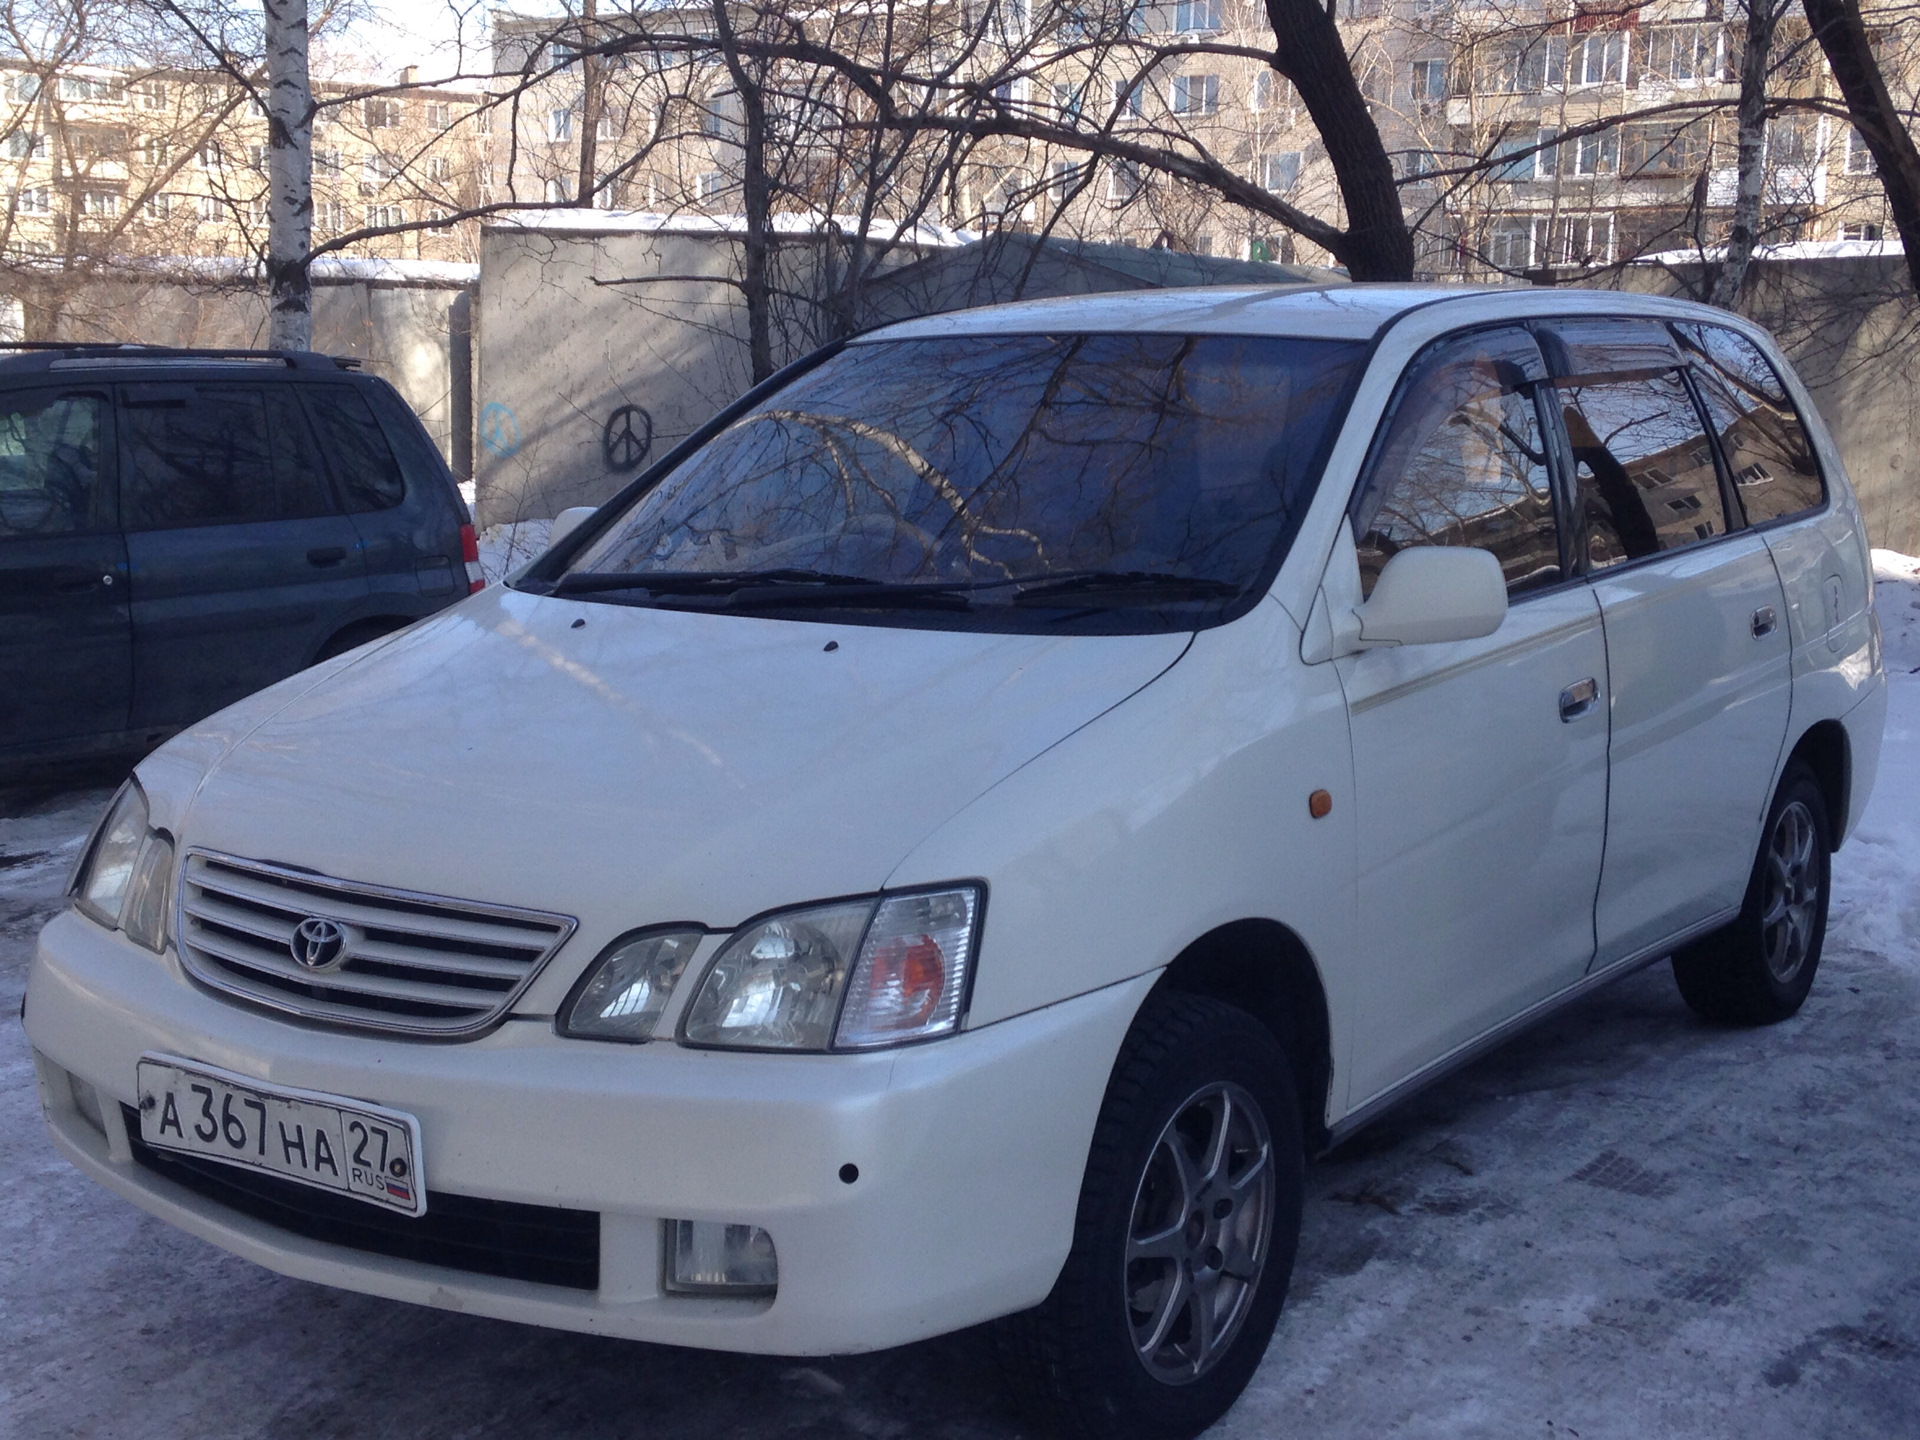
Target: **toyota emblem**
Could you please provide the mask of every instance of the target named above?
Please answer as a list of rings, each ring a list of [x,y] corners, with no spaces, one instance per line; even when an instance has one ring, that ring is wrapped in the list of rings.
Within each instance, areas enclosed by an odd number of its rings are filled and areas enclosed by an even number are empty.
[[[343,960],[347,937],[344,927],[332,920],[310,916],[299,923],[288,945],[294,960],[309,970],[324,971],[336,966]]]

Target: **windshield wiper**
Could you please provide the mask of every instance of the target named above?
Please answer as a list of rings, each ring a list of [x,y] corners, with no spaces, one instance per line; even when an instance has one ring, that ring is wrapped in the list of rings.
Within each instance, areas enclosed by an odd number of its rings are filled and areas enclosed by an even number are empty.
[[[600,572],[573,572],[558,579],[548,593],[553,595],[586,594],[618,591],[643,590],[656,594],[723,594],[751,586],[871,586],[881,583],[859,576],[796,568],[727,572],[696,572],[674,571],[612,573]]]
[[[1239,595],[1243,587],[1234,583],[1206,577],[1183,576],[1164,572],[1124,571],[1089,571],[1023,587],[1010,601],[1015,605],[1052,605],[1065,602],[1078,606],[1124,606],[1164,601],[1182,601],[1229,598]]]
[[[974,607],[966,592],[975,587],[966,583],[950,584],[888,583],[868,580],[846,585],[832,584],[803,588],[782,585],[770,587],[745,586],[726,596],[725,609],[806,607],[825,608],[915,608],[966,611]]]

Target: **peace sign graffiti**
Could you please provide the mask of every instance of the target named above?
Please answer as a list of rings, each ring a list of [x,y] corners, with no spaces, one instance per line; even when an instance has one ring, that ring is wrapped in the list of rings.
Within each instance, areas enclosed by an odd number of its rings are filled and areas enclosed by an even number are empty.
[[[609,470],[624,471],[636,469],[650,451],[653,435],[653,423],[647,410],[633,405],[621,405],[610,414],[603,429],[603,455]]]

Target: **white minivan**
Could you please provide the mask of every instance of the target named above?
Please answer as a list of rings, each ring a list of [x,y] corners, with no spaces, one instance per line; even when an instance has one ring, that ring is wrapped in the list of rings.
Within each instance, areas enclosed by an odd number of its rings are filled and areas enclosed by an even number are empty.
[[[149,756],[104,818],[35,954],[24,1015],[54,1143],[86,1174],[189,1233],[290,1275],[422,1304],[649,1341],[786,1355],[869,1351],[1004,1317],[1002,1351],[1063,1429],[1090,1436],[1191,1436],[1230,1406],[1267,1348],[1294,1262],[1306,1161],[1437,1076],[1595,986],[1669,955],[1684,999],[1710,1022],[1763,1024],[1795,1013],[1813,983],[1827,914],[1830,859],[1872,786],[1887,696],[1862,521],[1831,438],[1769,338],[1727,313],[1654,298],[1541,290],[1339,286],[1168,291],[1045,301],[911,320],[826,349],[753,391],[598,512],[564,515],[551,550],[510,583],[232,706]]]

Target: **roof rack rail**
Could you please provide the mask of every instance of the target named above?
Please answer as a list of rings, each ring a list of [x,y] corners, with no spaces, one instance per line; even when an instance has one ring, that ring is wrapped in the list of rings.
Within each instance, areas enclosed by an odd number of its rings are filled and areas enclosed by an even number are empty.
[[[116,358],[134,362],[145,360],[240,360],[278,362],[295,369],[358,370],[363,362],[357,357],[331,356],[316,352],[237,347],[179,347],[135,342],[85,341],[0,341],[0,356],[10,353],[55,355],[75,359],[97,359]]]

